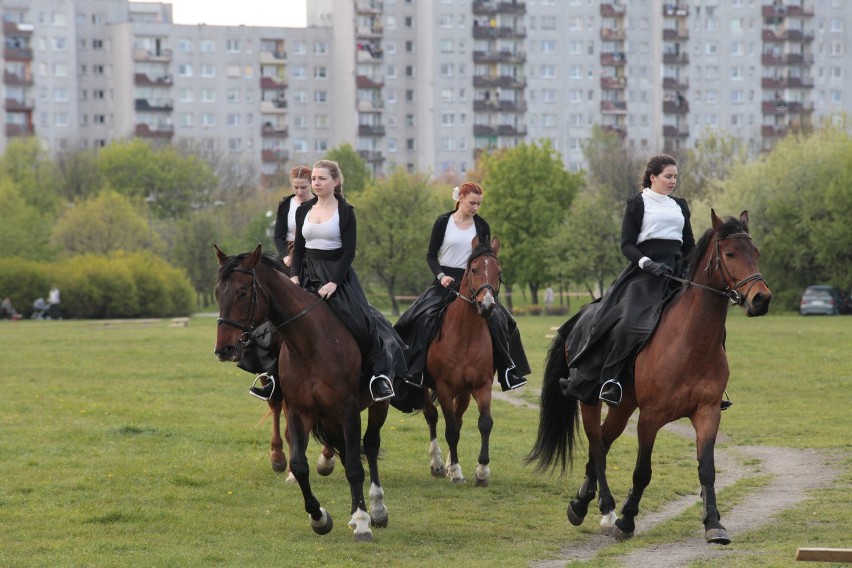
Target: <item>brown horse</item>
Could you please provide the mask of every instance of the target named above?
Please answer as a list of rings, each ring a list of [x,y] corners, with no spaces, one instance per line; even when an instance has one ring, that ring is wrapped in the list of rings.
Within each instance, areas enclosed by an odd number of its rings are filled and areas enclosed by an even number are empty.
[[[361,355],[357,343],[328,305],[317,296],[292,283],[272,256],[263,254],[260,244],[253,252],[230,257],[214,246],[220,267],[215,293],[220,308],[215,353],[221,361],[239,361],[245,335],[267,318],[280,334],[279,373],[291,443],[290,468],[300,487],[313,530],[318,534],[327,534],[333,527],[332,518],[312,493],[305,450],[310,432],[319,441],[340,454],[350,487],[352,516],[349,523],[356,541],[373,540],[370,526],[387,527],[388,516],[379,479],[377,463],[380,446],[380,429],[387,418],[388,401],[375,403],[361,380]],[[368,407],[368,422],[362,445],[369,465],[371,485],[369,493],[371,504],[369,515],[365,504],[363,487],[365,476],[361,456],[361,411]]]
[[[472,241],[473,252],[460,283],[458,297],[449,304],[441,326],[427,353],[426,375],[434,379],[431,388],[440,404],[445,421],[445,437],[449,447],[449,457],[445,466],[437,440],[437,410],[428,391],[425,396],[423,412],[430,429],[431,473],[437,477],[447,476],[454,483],[465,482],[458,456],[458,445],[463,416],[469,405],[471,396],[476,400],[479,411],[478,425],[481,437],[481,448],[475,475],[475,486],[486,486],[490,483],[489,454],[489,441],[493,423],[490,410],[492,385],[494,372],[491,336],[484,319],[490,316],[496,305],[502,269],[497,257],[500,247],[499,239],[493,238],[489,247],[480,246],[477,236]]]
[[[695,430],[699,478],[703,503],[703,521],[707,543],[728,544],[731,539],[720,521],[715,490],[714,447],[720,421],[720,406],[730,374],[724,345],[728,300],[743,307],[747,317],[767,314],[772,295],[758,269],[759,252],[748,232],[748,214],[744,211],[738,220],[729,218],[722,222],[711,209],[712,227],[699,240],[691,256],[688,280],[677,279],[686,284],[664,309],[657,327],[634,361],[635,380],[625,385],[623,400],[618,407],[610,409],[602,426],[600,403],[590,406],[562,394],[560,378],[568,376],[568,341],[573,325],[566,324],[567,336],[557,335],[548,354],[542,391],[538,437],[527,461],[538,460],[538,470],[544,470],[561,464],[561,473],[572,460],[579,422],[577,410],[580,406],[584,429],[589,441],[589,456],[582,485],[567,511],[569,521],[576,526],[581,525],[598,486],[602,531],[621,541],[633,536],[640,500],[651,479],[651,456],[657,432],[666,424],[688,416]],[[622,434],[630,417],[638,406],[640,410],[638,421],[638,456],[633,475],[633,486],[623,506],[619,520],[614,513],[615,503],[606,479],[606,455],[613,442]]]

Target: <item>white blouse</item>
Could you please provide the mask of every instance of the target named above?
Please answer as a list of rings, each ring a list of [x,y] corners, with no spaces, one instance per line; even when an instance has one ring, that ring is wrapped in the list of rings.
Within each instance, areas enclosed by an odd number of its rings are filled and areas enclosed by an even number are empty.
[[[324,250],[334,250],[342,248],[342,242],[340,230],[340,220],[338,211],[335,211],[334,215],[327,221],[323,223],[312,223],[306,217],[302,230],[302,234],[306,242],[305,246],[307,249]]]
[[[440,265],[447,267],[465,269],[472,251],[471,243],[476,234],[475,222],[467,229],[461,229],[457,226],[453,217],[451,216],[448,222],[443,241],[439,251],[438,258]]]

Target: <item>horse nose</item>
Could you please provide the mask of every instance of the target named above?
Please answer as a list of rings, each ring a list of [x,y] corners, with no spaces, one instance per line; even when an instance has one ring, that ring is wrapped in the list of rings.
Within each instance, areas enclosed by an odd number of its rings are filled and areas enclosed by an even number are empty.
[[[772,297],[771,293],[765,293],[759,292],[751,298],[749,303],[752,308],[749,315],[757,316],[764,315],[768,312]]]
[[[235,349],[234,345],[227,345],[221,348],[214,348],[214,353],[220,361],[228,361],[232,360]]]

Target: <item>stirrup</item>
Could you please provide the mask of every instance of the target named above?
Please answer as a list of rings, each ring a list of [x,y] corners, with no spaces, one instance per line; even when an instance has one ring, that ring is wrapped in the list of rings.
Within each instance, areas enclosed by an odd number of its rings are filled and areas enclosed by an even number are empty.
[[[379,375],[374,375],[370,380],[368,388],[371,396],[375,402],[378,402],[392,398],[395,394],[392,383],[386,375],[381,374]],[[377,379],[379,381],[378,385],[380,386],[384,381],[391,393],[378,394],[373,390],[374,383]]]
[[[276,381],[273,375],[265,372],[256,376],[255,379],[249,389],[250,394],[264,401],[269,401],[275,393],[276,389]],[[270,382],[265,385],[262,384],[258,387],[258,382],[263,378],[264,378]],[[266,395],[266,390],[271,383],[271,388],[268,395]]]
[[[729,408],[733,405],[733,403],[730,399],[728,394],[726,390],[724,392],[725,397],[721,402],[721,411],[727,410]]]
[[[501,383],[501,387],[504,392],[514,390],[523,386],[527,383],[527,379],[525,377],[518,375],[513,375],[518,379],[513,383],[510,379],[511,375],[512,377],[511,371],[515,370],[517,366],[512,366],[504,371],[504,379]]]
[[[617,379],[610,379],[605,382],[602,386],[599,394],[599,398],[606,403],[611,406],[615,407],[619,405],[622,399],[623,389],[620,383]],[[618,389],[618,394],[617,401],[614,397],[608,398],[604,396],[604,391],[607,390],[607,386],[611,383]],[[611,393],[607,393],[608,395]]]
[[[418,388],[424,388],[425,380],[424,375],[425,371],[412,375],[405,376],[401,378],[405,383],[409,384]]]

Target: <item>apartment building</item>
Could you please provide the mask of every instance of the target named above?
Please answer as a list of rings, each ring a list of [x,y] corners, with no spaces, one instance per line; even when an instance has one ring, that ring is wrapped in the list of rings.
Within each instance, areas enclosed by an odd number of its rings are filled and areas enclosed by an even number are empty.
[[[307,0],[308,25],[304,28],[174,25],[170,4],[103,0],[2,0],[5,129],[0,133],[0,149],[17,136],[37,136],[52,152],[101,147],[114,140],[138,137],[157,142],[184,145],[270,183],[278,182],[294,164],[309,164],[339,144],[351,143],[377,175],[398,166],[454,180],[473,168],[479,153],[549,139],[571,170],[584,167],[582,147],[596,125],[618,134],[641,153],[684,150],[711,133],[737,135],[756,153],[768,149],[787,133],[837,119],[852,109],[852,64],[849,59],[852,0],[509,0]]]

